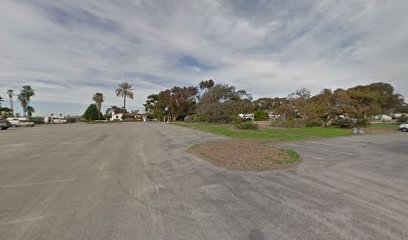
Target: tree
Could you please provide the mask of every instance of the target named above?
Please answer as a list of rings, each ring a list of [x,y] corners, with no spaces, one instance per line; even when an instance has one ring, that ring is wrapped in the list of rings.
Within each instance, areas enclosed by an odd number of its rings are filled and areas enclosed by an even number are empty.
[[[20,102],[23,109],[24,117],[28,116],[27,115],[27,106],[29,105],[31,98],[31,97],[35,96],[35,91],[28,85],[24,85],[26,86],[23,86],[19,93],[18,98]]]
[[[32,117],[32,113],[36,112],[35,111],[35,109],[31,106],[27,106],[27,109],[26,107],[28,117]]]
[[[97,104],[90,104],[84,113],[82,117],[86,119],[86,121],[92,121],[96,120],[100,118],[100,112],[98,112],[96,105]]]
[[[108,108],[107,108],[105,113],[106,115],[110,115],[115,114],[122,113],[124,112],[123,108],[120,108],[114,105],[112,106]]]
[[[145,107],[145,112],[148,114],[149,118],[159,118],[161,114],[160,115],[160,110],[159,110],[157,105],[158,103],[158,98],[159,98],[158,94],[151,94],[147,96],[146,103],[142,105]]]
[[[207,122],[229,122],[233,120],[239,113],[248,113],[253,110],[252,97],[243,90],[236,91],[235,87],[227,84],[216,84],[205,93],[201,97],[197,107],[197,111],[198,115],[206,119]]]
[[[290,107],[293,112],[294,117],[299,117],[303,119],[307,118],[308,112],[308,100],[310,99],[311,95],[309,90],[305,88],[301,88],[289,94],[287,98],[289,101]]]
[[[0,117],[5,118],[7,118],[11,116],[12,110],[13,109],[5,107],[1,108],[0,106]]]
[[[15,90],[9,89],[7,90],[7,94],[9,98],[10,102],[10,106],[12,110],[12,115],[14,115],[13,101],[14,91]]]
[[[123,108],[126,113],[126,99],[127,97],[131,99],[133,99],[133,90],[134,90],[130,84],[126,82],[122,82],[119,86],[115,91],[116,95],[124,98],[124,103]]]
[[[4,101],[3,97],[0,96],[0,108],[2,108],[2,102]]]
[[[273,98],[263,97],[265,98],[260,98],[254,101],[254,104],[256,109],[273,111],[275,110],[285,102],[288,100],[285,98],[281,98],[277,97]]]
[[[93,96],[93,101],[95,102],[97,109],[98,113],[101,112],[101,107],[103,100],[104,102],[104,97],[102,93],[97,92],[97,94],[96,92]],[[99,119],[100,121],[100,118]]]

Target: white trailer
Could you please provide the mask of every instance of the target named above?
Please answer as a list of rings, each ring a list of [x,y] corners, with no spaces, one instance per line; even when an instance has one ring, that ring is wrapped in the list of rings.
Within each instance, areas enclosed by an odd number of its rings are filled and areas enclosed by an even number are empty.
[[[44,117],[44,123],[49,124],[63,124],[67,123],[67,120],[59,117],[54,116],[50,116],[48,117]]]

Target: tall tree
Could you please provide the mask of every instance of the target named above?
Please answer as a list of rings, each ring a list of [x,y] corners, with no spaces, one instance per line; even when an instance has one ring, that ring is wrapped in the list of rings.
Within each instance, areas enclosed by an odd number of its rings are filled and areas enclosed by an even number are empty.
[[[15,90],[9,89],[7,90],[7,94],[9,98],[10,102],[10,106],[12,110],[12,115],[14,115],[13,101],[14,91]]]
[[[99,112],[101,111],[102,102],[104,101],[104,97],[102,93],[97,92],[97,94],[96,92],[93,96],[93,101],[95,102],[98,113]],[[97,114],[99,115],[101,114]],[[100,121],[100,118],[99,119]]]
[[[126,82],[122,82],[115,91],[116,95],[124,98],[124,104],[123,108],[126,113],[126,99],[127,97],[131,99],[133,99],[133,90],[134,90],[130,84]]]
[[[31,96],[32,98],[35,94],[35,91],[28,85],[24,85],[26,86],[23,86],[19,93],[18,98],[20,102],[23,109],[24,116],[26,117],[27,115],[27,107],[29,104],[31,100]]]
[[[4,101],[3,97],[0,96],[0,108],[2,108],[2,102]]]

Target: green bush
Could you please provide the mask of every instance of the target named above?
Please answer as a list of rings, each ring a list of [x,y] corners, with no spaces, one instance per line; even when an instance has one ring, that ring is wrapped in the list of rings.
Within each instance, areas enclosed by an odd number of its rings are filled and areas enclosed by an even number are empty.
[[[237,124],[241,124],[245,122],[247,122],[247,120],[237,116],[237,117],[234,118],[233,123],[237,125]]]
[[[269,115],[266,111],[258,110],[254,112],[254,120],[257,121],[262,121],[269,120]]]
[[[318,127],[322,126],[322,123],[316,120],[306,120],[305,122],[305,126],[308,127]]]
[[[189,115],[184,118],[184,121],[187,122],[191,123],[198,122],[206,122],[206,119],[203,117],[195,114],[193,115]]]
[[[354,121],[351,119],[339,119],[335,120],[332,124],[333,126],[337,126],[341,128],[353,128],[355,125]]]
[[[403,115],[399,118],[398,119],[397,121],[399,125],[400,124],[408,123],[408,115],[405,114]]]
[[[35,123],[36,124],[43,124],[44,122],[44,118],[42,117],[30,117],[30,121]]]
[[[250,122],[241,122],[243,123],[235,124],[236,128],[243,130],[255,130],[259,129],[259,128],[258,124],[257,124]]]

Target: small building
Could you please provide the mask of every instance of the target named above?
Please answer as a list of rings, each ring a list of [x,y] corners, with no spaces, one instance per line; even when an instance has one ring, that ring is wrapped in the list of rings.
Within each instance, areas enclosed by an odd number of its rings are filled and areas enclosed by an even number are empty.
[[[146,121],[147,119],[147,118],[146,114],[132,113],[116,113],[118,114],[113,114],[111,118],[109,120],[114,121],[118,121],[135,120]]]

